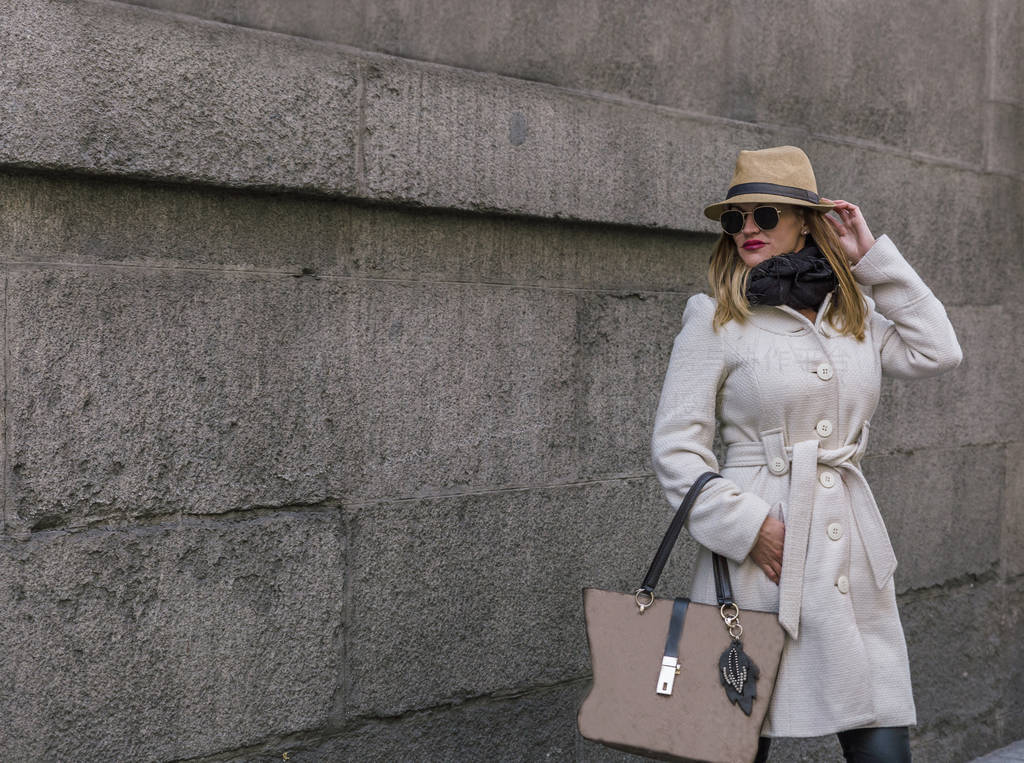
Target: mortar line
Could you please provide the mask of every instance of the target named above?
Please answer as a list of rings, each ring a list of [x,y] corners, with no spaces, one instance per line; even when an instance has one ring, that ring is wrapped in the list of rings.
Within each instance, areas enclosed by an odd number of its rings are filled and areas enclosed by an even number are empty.
[[[603,294],[615,296],[636,296],[640,297],[662,295],[689,296],[693,291],[653,290],[631,287],[607,288],[548,285],[502,281],[408,278],[317,273],[315,276],[304,275],[300,272],[249,268],[190,265],[163,265],[146,263],[100,262],[77,262],[57,260],[0,260],[0,264],[19,270],[28,270],[44,266],[88,271],[121,270],[155,270],[171,272],[221,274],[230,275],[277,276],[284,278],[311,278],[324,281],[386,283],[414,285],[436,285],[482,287],[497,287],[538,291]]]
[[[211,763],[224,760],[235,760],[239,755],[266,754],[271,751],[276,756],[290,747],[298,748],[306,746],[320,745],[330,740],[341,739],[368,726],[375,724],[391,725],[413,720],[420,716],[462,708],[510,701],[531,695],[583,683],[592,679],[592,674],[589,670],[584,674],[545,684],[538,684],[519,689],[472,696],[462,699],[452,699],[423,707],[410,709],[397,714],[387,715],[364,715],[356,716],[336,726],[329,725],[316,729],[301,729],[291,733],[265,738],[253,744],[223,749],[201,756],[178,759],[176,763]]]
[[[545,491],[614,484],[632,480],[647,480],[656,477],[653,471],[619,473],[611,476],[561,482],[531,483],[446,492],[445,491],[408,495],[389,495],[373,497],[358,497],[349,500],[338,498],[308,503],[291,503],[274,506],[234,507],[223,511],[201,512],[185,512],[147,517],[126,518],[120,515],[96,517],[84,524],[49,528],[32,532],[34,534],[47,533],[110,532],[163,526],[180,522],[225,521],[245,521],[280,514],[312,514],[372,507],[389,504],[488,496],[536,491]],[[928,447],[914,448],[912,452],[950,452],[963,449],[972,449],[982,446],[1004,447],[1013,442],[987,442],[983,443],[965,443],[947,447]],[[897,449],[870,453],[865,459],[902,455],[906,452]],[[920,589],[911,589],[905,592],[927,590],[928,586]]]
[[[358,715],[349,719],[339,731],[349,732],[372,722],[398,723],[420,715],[473,706],[505,702],[582,683],[592,679],[592,671],[588,670],[580,674],[549,682],[532,684],[515,688],[501,689],[486,693],[441,699],[434,704],[409,709],[398,713],[379,715]]]
[[[978,572],[968,572],[937,582],[922,586],[910,588],[897,593],[897,598],[903,602],[913,602],[933,598],[959,590],[989,583],[1000,583],[999,572],[1000,561],[996,560],[986,568]]]

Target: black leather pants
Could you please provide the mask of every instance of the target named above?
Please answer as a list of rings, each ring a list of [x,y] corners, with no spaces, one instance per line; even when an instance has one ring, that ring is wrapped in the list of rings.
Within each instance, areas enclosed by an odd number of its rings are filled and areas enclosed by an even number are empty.
[[[909,741],[909,729],[905,727],[877,727],[847,730],[837,734],[842,747],[845,759],[849,763],[911,763],[911,757]],[[767,762],[771,739],[762,736],[754,763],[763,763]]]

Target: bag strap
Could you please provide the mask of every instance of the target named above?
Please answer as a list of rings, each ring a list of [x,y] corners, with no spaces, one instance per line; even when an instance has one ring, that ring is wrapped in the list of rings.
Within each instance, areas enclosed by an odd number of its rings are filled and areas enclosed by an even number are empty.
[[[641,610],[653,602],[653,593],[661,574],[677,540],[679,534],[700,492],[707,483],[722,476],[711,471],[701,474],[690,488],[679,507],[663,538],[641,586],[635,593],[638,597],[642,594],[648,596],[650,601]],[[717,597],[720,606],[724,604],[734,604],[730,576],[726,560],[717,554],[713,554],[713,565]]]

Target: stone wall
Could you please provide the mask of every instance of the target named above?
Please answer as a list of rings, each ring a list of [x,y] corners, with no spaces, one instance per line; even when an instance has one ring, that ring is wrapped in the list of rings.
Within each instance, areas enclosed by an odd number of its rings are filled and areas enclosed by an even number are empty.
[[[823,193],[860,202],[875,233],[888,232],[948,307],[966,354],[962,367],[938,380],[886,383],[866,465],[901,560],[897,578],[920,715],[913,748],[922,761],[960,761],[1024,736],[1024,501],[1021,343],[1014,332],[1024,236],[1024,2],[881,2],[494,2],[146,0],[142,2],[0,0],[0,265],[3,275],[3,534],[0,540],[0,743],[9,757],[33,760],[351,760],[620,760],[575,734],[575,709],[589,681],[580,588],[636,586],[670,514],[648,464],[648,437],[661,379],[686,296],[701,288],[714,230],[699,210],[724,190],[737,149],[795,143],[811,155]],[[834,761],[839,746],[829,739],[779,743],[780,760]],[[663,588],[684,589],[694,548],[678,549]]]

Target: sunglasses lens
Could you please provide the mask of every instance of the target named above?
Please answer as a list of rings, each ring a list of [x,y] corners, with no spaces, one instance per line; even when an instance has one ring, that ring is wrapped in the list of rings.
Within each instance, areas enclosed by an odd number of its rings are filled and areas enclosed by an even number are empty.
[[[766,206],[756,208],[753,213],[754,222],[761,230],[770,230],[776,227],[779,222],[779,216],[778,212],[775,208]]]
[[[742,213],[736,210],[727,210],[721,214],[720,221],[721,226],[724,232],[729,235],[734,235],[740,232],[743,228],[744,218]]]

